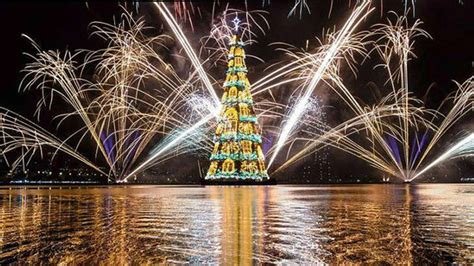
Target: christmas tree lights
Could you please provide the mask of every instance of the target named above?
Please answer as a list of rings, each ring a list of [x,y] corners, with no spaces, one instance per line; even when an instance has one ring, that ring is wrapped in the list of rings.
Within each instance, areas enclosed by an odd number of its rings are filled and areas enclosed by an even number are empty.
[[[211,163],[208,172],[206,176],[206,180],[239,181],[239,180],[262,181],[269,179],[264,162],[264,157],[261,146],[262,142],[261,133],[253,106],[253,100],[250,91],[250,84],[247,77],[247,69],[245,63],[245,57],[244,44],[240,39],[238,35],[233,35],[228,54],[228,68],[226,72],[226,78],[223,86],[224,92],[221,101],[222,106],[220,115],[218,120],[214,138],[214,147],[210,159]]]

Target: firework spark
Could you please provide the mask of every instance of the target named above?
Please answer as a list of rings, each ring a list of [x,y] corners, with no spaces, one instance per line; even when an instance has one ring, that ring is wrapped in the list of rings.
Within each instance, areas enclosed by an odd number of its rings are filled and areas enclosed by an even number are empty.
[[[321,64],[314,73],[312,79],[308,82],[306,90],[294,109],[294,112],[290,115],[288,120],[283,127],[278,139],[275,150],[272,155],[268,164],[269,169],[281,149],[286,142],[299,118],[300,118],[308,101],[323,75],[326,70],[337,56],[340,48],[347,39],[360,23],[365,18],[373,11],[373,8],[367,11],[367,7],[370,5],[371,1],[363,1],[354,11],[348,19],[336,38],[324,55]]]
[[[196,53],[190,41],[178,24],[176,19],[190,19],[189,5],[174,6],[176,14],[174,18],[164,3],[154,2],[154,6],[171,30],[173,37],[164,34],[149,38],[143,32],[148,29],[142,20],[136,20],[126,11],[117,25],[96,22],[92,23],[93,35],[104,40],[107,46],[101,50],[69,52],[43,51],[30,39],[37,53],[28,57],[33,60],[24,69],[25,77],[20,86],[23,90],[38,91],[42,94],[35,114],[39,120],[41,112],[61,99],[71,111],[63,112],[53,117],[59,128],[68,119],[78,119],[83,124],[67,138],[62,140],[26,118],[5,109],[0,109],[1,147],[4,155],[20,151],[20,156],[12,162],[13,167],[26,164],[38,153],[42,156],[44,146],[69,155],[108,177],[111,181],[125,182],[157,164],[184,154],[209,150],[209,133],[220,106],[208,65],[217,66],[226,61],[226,47],[232,31],[231,19],[237,15],[243,19],[239,28],[246,43],[255,42],[259,33],[264,34],[269,25],[263,11],[244,11],[227,8],[215,18],[209,35],[201,38],[201,49]],[[272,70],[257,81],[251,89],[254,95],[268,93],[270,97],[266,97],[255,104],[256,116],[269,123],[262,126],[271,139],[276,139],[275,145],[264,149],[270,155],[269,168],[285,145],[290,145],[287,154],[288,160],[275,171],[280,171],[326,146],[338,148],[363,160],[377,169],[411,182],[433,167],[453,157],[470,155],[473,151],[473,134],[468,136],[431,161],[433,150],[454,124],[471,110],[474,93],[472,78],[460,85],[456,93],[449,98],[452,107],[446,115],[434,110],[424,109],[423,103],[410,94],[408,62],[416,57],[412,50],[414,38],[431,36],[421,28],[419,19],[411,26],[406,17],[397,17],[395,21],[375,25],[370,32],[355,32],[356,28],[373,10],[370,0],[364,0],[356,6],[340,31],[327,32],[316,52],[294,51],[290,48],[279,48],[289,59],[266,68]],[[391,92],[372,106],[364,105],[346,86],[340,74],[343,63],[356,75],[356,56],[366,57],[375,52],[382,60],[381,66],[388,74],[387,84]],[[355,116],[335,126],[330,126],[318,115],[307,115],[307,112],[323,112],[313,93],[323,83],[338,95]],[[184,61],[191,63],[185,72],[190,74],[183,79],[173,67],[174,56],[161,56],[168,50],[172,39],[176,39],[185,53]],[[275,102],[272,89],[290,83],[294,89],[289,99],[296,99],[295,103],[284,104]],[[96,147],[94,158],[84,155],[82,142],[92,140]],[[300,9],[300,18],[304,8],[310,12],[306,1],[298,0],[290,13]],[[304,142],[303,148],[290,157],[295,142]],[[108,171],[97,166],[101,162],[106,164]],[[273,125],[282,121],[282,128]]]
[[[290,10],[287,17],[289,17],[293,15],[296,15],[297,12],[299,12],[299,19],[301,19],[303,14],[305,10],[307,11],[310,16],[311,12],[306,0],[295,0],[295,2],[293,6]]]
[[[436,159],[417,172],[409,181],[412,181],[426,172],[432,168],[449,159],[458,156],[463,156],[474,155],[474,133],[472,133],[461,140],[443,153]]]
[[[35,55],[27,55],[33,60],[25,68],[25,77],[20,86],[25,90],[40,90],[42,97],[38,103],[37,112],[38,119],[43,108],[50,107],[54,100],[58,98],[74,111],[57,115],[54,120],[59,120],[58,127],[67,119],[78,117],[84,124],[65,141],[52,140],[46,145],[38,137],[37,144],[31,141],[27,142],[30,150],[35,151],[35,147],[41,145],[52,146],[85,162],[85,158],[77,150],[84,140],[92,138],[97,148],[96,153],[109,165],[109,179],[121,181],[131,169],[139,157],[147,148],[152,140],[165,137],[175,129],[189,126],[185,111],[187,95],[195,90],[196,80],[192,74],[187,80],[180,79],[170,64],[163,60],[160,52],[167,49],[166,42],[171,38],[165,35],[149,38],[142,33],[147,29],[142,20],[134,20],[132,14],[125,12],[118,26],[99,22],[92,23],[93,35],[105,40],[108,47],[95,51],[79,51],[75,53],[67,52],[62,55],[54,51],[41,51],[40,47],[32,42],[37,51]],[[23,123],[22,128],[27,131],[26,124],[30,125],[30,131],[35,131],[38,126],[30,121]],[[25,137],[25,133],[17,130],[17,136],[13,139],[19,143]],[[73,136],[78,138],[73,151],[64,143],[73,141]],[[160,89],[152,92],[146,89],[150,84],[159,85]],[[90,75],[92,69],[93,80],[82,77]],[[82,58],[83,63],[78,66],[77,61]],[[3,144],[12,147],[11,142]],[[10,132],[8,137],[12,138],[13,133]],[[93,163],[87,162],[92,168]],[[44,136],[52,137],[42,132]]]
[[[376,47],[371,51],[376,51],[381,57],[383,62],[382,66],[387,72],[389,77],[386,83],[390,85],[392,92],[373,108],[365,107],[358,102],[333,68],[327,68],[334,73],[326,76],[331,82],[325,82],[348,106],[357,115],[352,119],[346,121],[326,132],[321,133],[317,130],[310,130],[305,133],[313,134],[314,138],[289,138],[283,145],[299,141],[307,142],[305,147],[279,167],[276,171],[280,171],[307,155],[327,145],[338,148],[368,162],[374,167],[392,175],[396,176],[405,181],[411,181],[420,176],[418,169],[427,164],[427,158],[433,148],[452,126],[472,109],[473,89],[472,77],[462,84],[451,98],[453,105],[447,115],[443,116],[439,111],[425,109],[422,102],[410,95],[408,77],[408,61],[416,55],[412,52],[413,41],[417,36],[430,37],[427,33],[419,28],[422,22],[416,21],[412,26],[408,25],[406,17],[397,17],[395,23],[381,24],[375,25],[376,29],[367,36],[376,36],[376,40],[372,43]],[[448,151],[444,156],[427,165],[428,169],[455,154],[468,154],[473,151],[461,145]],[[306,67],[300,69],[301,77],[311,78],[306,73],[312,68],[304,63],[300,64]],[[310,57],[304,53],[293,55],[302,62]],[[353,140],[351,137],[360,135],[365,132],[364,142]],[[313,59],[313,66],[319,66],[319,62]],[[437,125],[434,121],[442,117],[442,121]],[[462,153],[457,147],[462,148]],[[422,171],[427,171],[426,166]]]
[[[158,9],[165,20],[174,32],[177,39],[181,44],[192,63],[199,75],[206,88],[214,101],[216,106],[219,106],[220,101],[213,87],[209,78],[196,54],[190,44],[185,35],[172,15],[167,8],[165,4],[161,2],[159,3],[154,2],[154,4]],[[214,114],[217,116],[218,115],[218,111]]]

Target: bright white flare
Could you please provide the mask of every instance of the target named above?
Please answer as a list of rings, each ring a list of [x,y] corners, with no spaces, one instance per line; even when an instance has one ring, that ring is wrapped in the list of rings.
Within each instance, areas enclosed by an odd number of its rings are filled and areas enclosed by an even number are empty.
[[[318,67],[308,85],[306,90],[294,109],[287,122],[283,128],[276,144],[276,147],[269,162],[267,167],[270,168],[273,162],[281,149],[284,145],[291,134],[292,130],[303,113],[306,106],[314,90],[318,84],[326,70],[335,58],[336,58],[340,48],[343,44],[350,36],[363,19],[365,19],[373,10],[373,8],[365,12],[364,12],[371,2],[370,0],[366,0],[359,5],[350,16],[335,40],[324,55],[321,65]]]
[[[127,182],[130,177],[131,177],[140,171],[142,171],[149,167],[153,165],[152,162],[158,157],[170,149],[174,147],[179,143],[185,138],[189,137],[193,132],[213,118],[214,117],[213,113],[208,115],[193,125],[182,132],[157,151],[150,157],[145,161],[137,167],[129,174],[123,179],[123,182]]]
[[[221,105],[220,104],[219,98],[216,93],[207,74],[203,68],[201,63],[186,37],[180,28],[176,21],[163,2],[154,2],[155,5],[159,10],[165,20],[171,28],[177,40],[180,42],[202,81],[217,106]],[[218,112],[213,115],[218,116]]]
[[[441,155],[436,159],[421,170],[416,173],[409,181],[411,181],[415,179],[433,167],[439,164],[448,159],[464,153],[467,152],[472,154],[474,151],[474,133],[472,133],[466,137],[453,146]]]

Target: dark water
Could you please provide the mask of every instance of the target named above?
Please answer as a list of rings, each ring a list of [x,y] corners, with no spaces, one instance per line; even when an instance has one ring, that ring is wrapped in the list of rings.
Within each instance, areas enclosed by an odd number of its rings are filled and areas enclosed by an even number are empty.
[[[439,184],[435,185],[379,185],[300,187],[149,187],[66,189],[28,189],[0,190],[0,263],[42,263],[123,264],[127,263],[138,264],[167,262],[172,263],[295,263],[299,264],[356,262],[406,264],[416,264],[458,262],[464,264],[474,264],[474,185]]]

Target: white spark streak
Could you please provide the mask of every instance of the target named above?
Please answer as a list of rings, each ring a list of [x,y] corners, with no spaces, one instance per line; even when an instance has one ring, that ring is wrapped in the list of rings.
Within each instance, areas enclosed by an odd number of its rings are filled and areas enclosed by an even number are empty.
[[[316,71],[307,88],[302,98],[301,97],[289,119],[281,131],[276,147],[267,166],[269,169],[277,155],[286,142],[298,120],[304,112],[304,109],[308,102],[314,90],[318,84],[327,68],[332,62],[337,55],[340,47],[360,23],[365,18],[373,11],[373,8],[368,10],[367,12],[363,12],[369,5],[371,1],[367,0],[357,7],[346,22],[338,36],[325,54],[321,64]]]

